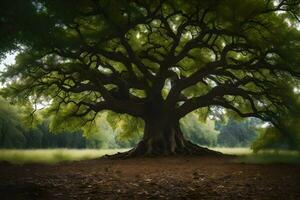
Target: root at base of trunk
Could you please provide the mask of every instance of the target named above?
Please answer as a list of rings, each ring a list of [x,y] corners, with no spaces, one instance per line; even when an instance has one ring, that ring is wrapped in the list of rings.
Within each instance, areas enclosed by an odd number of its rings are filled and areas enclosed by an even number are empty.
[[[189,141],[185,140],[181,146],[176,148],[171,149],[167,149],[155,148],[151,146],[143,141],[139,142],[137,146],[134,148],[126,152],[119,153],[112,155],[106,155],[106,157],[111,158],[118,158],[123,159],[127,158],[140,157],[152,157],[157,156],[178,155],[188,155],[209,156],[220,156],[224,155],[220,152],[214,151],[204,147],[201,147]]]

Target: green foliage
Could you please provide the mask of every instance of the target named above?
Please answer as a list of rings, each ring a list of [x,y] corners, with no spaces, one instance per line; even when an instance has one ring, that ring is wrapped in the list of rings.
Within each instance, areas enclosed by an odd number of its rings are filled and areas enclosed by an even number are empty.
[[[140,138],[142,128],[142,124],[140,120],[131,118],[130,116],[120,116],[116,118],[108,118],[109,114],[113,115],[113,113],[106,113],[96,119],[95,124],[92,131],[84,133],[83,131],[78,131],[78,127],[73,127],[73,130],[77,130],[77,132],[71,131],[73,126],[64,128],[65,123],[64,123],[58,127],[50,127],[55,126],[54,123],[59,123],[59,121],[54,120],[50,120],[50,124],[46,121],[40,123],[29,116],[28,112],[30,113],[34,110],[29,104],[23,105],[9,105],[2,97],[0,100],[0,148],[31,148],[35,149],[38,148],[94,148],[96,149],[101,148],[105,149],[118,148],[129,148],[134,146]],[[117,121],[109,121],[113,124],[117,124],[114,129],[109,124],[106,119],[117,119],[121,119]],[[34,125],[32,120],[36,121],[37,124]],[[128,123],[133,120],[136,123]],[[136,130],[140,130],[140,132],[136,132]]]
[[[22,148],[24,147],[25,139],[24,135],[22,133],[21,126],[20,121],[19,123],[20,118],[17,113],[17,111],[13,106],[9,105],[6,101],[1,98],[0,99],[0,148]]]
[[[116,133],[116,137],[119,142],[123,140],[127,140],[129,144],[136,144],[139,139],[141,138],[144,126],[144,124],[142,120],[138,118],[133,117],[129,115],[123,114],[125,115],[120,115],[116,113],[110,112],[108,112],[106,118],[107,121]]]
[[[253,152],[257,152],[262,149],[267,148],[271,149],[278,148],[285,146],[282,135],[280,133],[276,128],[272,127],[272,128],[261,129],[261,131],[258,138],[257,138],[251,146],[251,148],[255,151]]]
[[[299,132],[297,130],[293,130],[291,126],[286,129],[282,131],[280,131],[277,129],[273,127],[268,127],[264,129],[261,129],[260,132],[259,137],[255,140],[251,146],[251,147],[254,151],[255,152],[261,151],[265,149],[281,149],[300,150],[299,145],[300,140],[299,136]]]
[[[89,148],[101,148],[106,149],[119,148],[119,147],[116,143],[115,139],[115,135],[116,135],[113,129],[105,119],[105,116],[101,116],[97,121],[97,127],[96,131],[88,135],[87,136],[87,143],[86,147]]]
[[[25,115],[36,114],[36,118],[19,117],[27,127],[49,120],[50,132],[82,131],[86,137],[94,138],[95,146],[103,146],[102,139],[113,141],[114,137],[101,131],[114,132],[116,140],[134,138],[130,143],[136,143],[135,138],[141,138],[143,122],[153,110],[160,110],[159,115],[166,110],[178,120],[194,110],[198,110],[202,121],[214,113],[219,113],[222,118],[249,117],[257,117],[271,123],[292,141],[299,141],[299,105],[292,88],[299,84],[300,42],[300,32],[296,27],[300,14],[299,0],[284,0],[279,2],[275,0],[188,0],[145,1],[135,0],[104,0],[100,1],[88,0],[72,1],[48,0],[6,1],[0,3],[1,18],[0,43],[0,57],[6,52],[18,50],[19,54],[14,65],[8,67],[1,77],[6,86],[0,93],[19,102],[20,108]],[[204,126],[195,126],[196,120],[194,116],[190,120],[182,119],[186,135],[201,144],[214,145],[217,132],[213,131],[212,124]],[[231,137],[237,124],[230,121],[227,127],[221,130],[219,137],[222,144]],[[37,105],[43,103],[49,104],[44,111],[35,113]],[[244,136],[250,128],[239,128],[237,132]],[[16,136],[21,141],[17,128],[9,128]],[[248,142],[238,141],[229,145],[247,145]],[[110,123],[111,129],[104,122],[103,116]],[[14,124],[14,120],[7,122],[2,119],[2,123]],[[36,131],[35,136],[41,135],[38,129],[31,129]],[[201,133],[196,138],[193,133]],[[300,145],[292,144],[294,149]],[[9,127],[18,127],[17,123]],[[270,132],[270,138],[276,137]],[[2,125],[3,130],[8,127]],[[110,142],[108,146],[115,145]]]
[[[201,145],[210,146],[216,146],[217,144],[217,138],[219,133],[215,128],[214,122],[210,120],[206,120],[206,122],[204,123],[199,123],[198,117],[196,113],[191,113],[181,120],[181,124],[182,130],[186,138],[197,144]]]
[[[32,106],[30,109],[28,105],[24,109],[23,105],[15,106],[9,104],[2,98],[0,98],[0,148],[49,148],[62,147],[77,148],[81,148],[85,147],[85,139],[78,133],[62,133],[58,135],[55,135],[49,131],[47,123],[41,124],[37,124],[33,128],[31,120],[26,117],[28,117],[27,110],[32,111]]]
[[[30,1],[17,0],[12,3],[9,1],[5,0],[0,2],[0,9],[1,17],[0,21],[1,25],[0,34],[0,61],[2,57],[3,58],[6,52],[18,48],[18,42],[21,38],[25,40],[23,33],[30,29],[28,26],[32,22],[31,28],[34,23],[32,20],[35,12],[34,8]]]
[[[289,86],[290,82],[286,82],[278,92],[284,97],[283,99],[288,106],[286,110],[283,111],[287,114],[284,116],[278,115],[276,121],[277,119],[277,128],[271,125],[266,128],[261,130],[259,136],[255,142],[253,143],[252,148],[255,152],[265,149],[285,149],[300,150],[300,131],[299,133],[300,127],[300,112],[299,114],[300,106],[300,98],[299,94],[295,94],[294,91],[295,88],[290,85]],[[294,82],[295,85],[298,82]]]

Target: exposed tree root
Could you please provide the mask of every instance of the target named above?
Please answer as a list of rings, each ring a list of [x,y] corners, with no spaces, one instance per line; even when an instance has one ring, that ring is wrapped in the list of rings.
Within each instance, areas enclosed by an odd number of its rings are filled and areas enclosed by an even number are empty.
[[[167,156],[170,155],[186,155],[215,156],[219,156],[223,155],[222,153],[208,149],[208,148],[201,147],[185,139],[181,131],[180,127],[179,122],[174,122],[172,123],[168,121],[160,120],[153,119],[152,121],[148,121],[145,125],[144,134],[142,141],[140,141],[136,147],[126,152],[120,153],[106,157],[114,158],[118,158],[125,159],[123,158],[142,157]]]
[[[167,156],[193,155],[198,156],[221,156],[225,155],[221,153],[204,147],[201,147],[189,141],[184,140],[184,145],[180,147],[173,149],[174,150],[168,149],[161,149],[150,147],[142,141],[134,148],[128,151],[111,155],[106,155],[105,158],[122,159],[138,157],[146,157]]]

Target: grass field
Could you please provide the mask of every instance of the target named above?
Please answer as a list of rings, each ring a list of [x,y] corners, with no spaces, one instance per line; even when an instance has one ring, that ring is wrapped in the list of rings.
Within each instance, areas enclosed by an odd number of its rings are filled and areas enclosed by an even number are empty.
[[[15,164],[23,164],[36,163],[53,164],[61,162],[71,161],[75,161],[91,159],[97,158],[107,154],[114,154],[119,152],[125,151],[129,149],[102,149],[100,150],[92,149],[42,149],[36,149],[32,150],[0,150],[0,161],[6,161]],[[260,164],[277,163],[300,163],[300,152],[290,151],[266,151],[255,154],[248,148],[211,148],[214,150],[219,151],[225,154],[230,154],[239,156],[236,162],[245,163]]]
[[[0,161],[7,161],[11,163],[17,164],[36,163],[54,164],[59,162],[70,161],[76,161],[83,160],[92,159],[103,156],[107,154],[114,154],[118,152],[126,151],[128,149],[103,149],[99,150],[95,149],[46,149],[18,150],[14,150],[6,149],[4,150],[0,150]]]

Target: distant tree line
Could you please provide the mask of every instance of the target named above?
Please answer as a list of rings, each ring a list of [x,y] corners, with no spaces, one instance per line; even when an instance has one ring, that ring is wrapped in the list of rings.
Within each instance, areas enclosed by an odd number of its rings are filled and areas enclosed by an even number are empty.
[[[259,122],[253,118],[241,121],[233,120],[232,119],[227,121],[226,125],[221,125],[223,124],[219,123],[216,125],[216,129],[219,130],[220,134],[218,135],[217,142],[219,146],[232,147],[246,147],[250,146],[252,142],[256,139],[257,135],[257,128],[256,126],[261,122]]]
[[[187,117],[182,120],[183,128],[182,126],[183,131],[187,138],[199,145],[211,146],[232,147],[249,147],[253,141],[257,138],[257,132],[256,128],[260,121],[253,118],[247,119],[242,121],[238,121],[234,119],[228,119],[227,122],[224,122],[216,120],[207,120],[204,122],[200,122],[196,115],[189,114]]]
[[[10,105],[1,98],[0,113],[0,148],[129,148],[135,146],[140,139],[141,134],[132,134],[127,137],[117,129],[113,129],[106,120],[99,121],[98,129],[93,134],[85,135],[81,131],[52,133],[47,122],[43,122],[32,128],[26,128],[22,125],[20,117],[15,106]],[[227,123],[216,122],[208,119],[206,122],[200,122],[196,114],[192,113],[185,117],[181,122],[183,132],[187,138],[200,145],[211,146],[240,147],[244,147],[249,146],[255,140],[257,133],[254,126],[258,123],[254,120],[238,121],[229,119]]]

